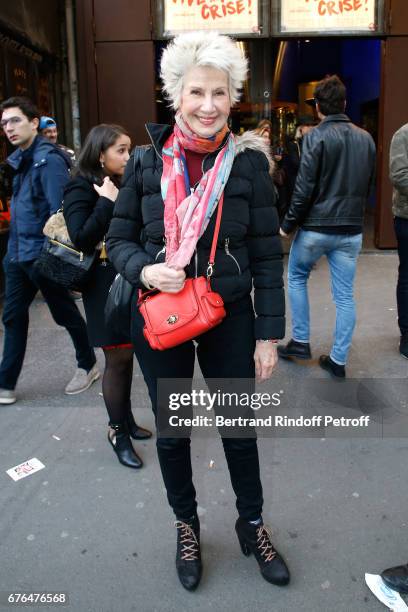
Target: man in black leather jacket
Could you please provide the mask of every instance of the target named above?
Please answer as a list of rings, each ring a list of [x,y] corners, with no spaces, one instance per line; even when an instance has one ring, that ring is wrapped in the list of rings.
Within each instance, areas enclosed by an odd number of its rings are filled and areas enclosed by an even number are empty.
[[[335,377],[345,378],[345,368],[355,323],[355,307],[353,295],[353,285],[358,255],[361,249],[364,208],[375,179],[375,143],[368,133],[354,125],[344,113],[346,104],[346,88],[336,75],[321,80],[315,90],[316,107],[321,123],[304,137],[301,162],[290,207],[282,223],[281,234],[286,236],[300,226],[290,250],[288,273],[288,290],[292,316],[292,338],[286,346],[279,347],[279,355],[284,358],[311,358],[309,339],[310,333],[307,282],[312,267],[321,256],[326,255],[330,268],[333,298],[336,306],[336,324],[333,347],[329,355],[321,355],[319,365]]]

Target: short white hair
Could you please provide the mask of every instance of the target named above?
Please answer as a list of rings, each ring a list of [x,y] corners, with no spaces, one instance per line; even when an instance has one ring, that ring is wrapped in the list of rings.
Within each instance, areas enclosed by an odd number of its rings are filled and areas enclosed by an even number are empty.
[[[161,78],[163,82],[163,90],[172,107],[177,110],[180,105],[184,76],[190,68],[198,66],[208,66],[224,71],[228,76],[231,105],[240,99],[240,91],[247,74],[248,62],[245,56],[234,40],[227,36],[211,31],[198,31],[178,35],[163,51],[161,62]]]

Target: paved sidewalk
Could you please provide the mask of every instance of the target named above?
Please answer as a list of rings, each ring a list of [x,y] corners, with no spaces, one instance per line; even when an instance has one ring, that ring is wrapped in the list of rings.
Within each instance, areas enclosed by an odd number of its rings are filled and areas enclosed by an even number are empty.
[[[265,496],[265,519],[272,527],[276,544],[287,559],[294,579],[288,588],[273,587],[261,579],[254,559],[242,556],[234,530],[236,510],[219,439],[194,439],[192,451],[202,526],[204,577],[196,593],[188,593],[179,585],[174,566],[175,531],[164,494],[153,440],[136,445],[147,465],[138,473],[119,465],[106,439],[107,421],[99,382],[80,396],[65,396],[62,392],[74,369],[73,351],[65,331],[55,326],[41,298],[32,307],[28,351],[18,389],[18,404],[1,407],[0,452],[0,592],[66,591],[71,603],[64,608],[76,612],[166,612],[223,610],[227,612],[333,612],[380,612],[385,609],[364,585],[364,572],[377,573],[388,566],[408,561],[408,491],[407,482],[408,440],[402,437],[380,438],[263,438],[259,442]],[[348,371],[352,378],[407,379],[408,362],[399,356],[395,301],[397,258],[394,252],[363,253],[358,266],[356,297],[358,304],[358,319]],[[320,263],[310,279],[314,361],[300,364],[280,363],[280,375],[301,393],[304,380],[325,377],[316,364],[318,355],[329,350],[334,316],[325,261]],[[153,428],[153,421],[140,372],[136,366],[133,391],[134,412],[139,423]],[[33,457],[45,463],[45,469],[14,483],[5,470]],[[406,407],[407,392],[400,395],[402,410]]]

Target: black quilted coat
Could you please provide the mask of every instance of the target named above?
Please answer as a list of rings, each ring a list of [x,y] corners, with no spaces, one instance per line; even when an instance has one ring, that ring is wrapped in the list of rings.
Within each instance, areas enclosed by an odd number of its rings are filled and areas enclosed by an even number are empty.
[[[262,151],[258,136],[245,135],[237,140],[237,153],[225,191],[224,203],[213,276],[211,281],[212,289],[220,293],[226,304],[235,302],[250,294],[254,287],[255,338],[282,338],[285,332],[282,248],[280,240],[276,193],[269,172],[269,162]],[[160,189],[162,170],[161,149],[172,130],[169,126],[150,124],[146,127],[153,145],[145,152],[139,172],[134,173],[133,153],[127,166],[107,238],[109,258],[117,269],[135,286],[141,286],[139,278],[142,268],[146,265],[165,261],[164,228],[163,216],[164,207]],[[195,254],[186,270],[187,276],[205,275],[214,229],[216,215],[214,215],[198,243]],[[206,171],[213,165],[217,152],[205,156],[202,168]]]

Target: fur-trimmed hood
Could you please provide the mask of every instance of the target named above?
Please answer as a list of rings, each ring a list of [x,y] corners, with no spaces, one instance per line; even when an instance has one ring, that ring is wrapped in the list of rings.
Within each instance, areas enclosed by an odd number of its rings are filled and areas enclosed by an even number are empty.
[[[267,157],[269,164],[269,171],[272,176],[275,169],[275,164],[272,158],[271,153],[270,147],[264,139],[253,130],[250,130],[243,133],[242,135],[236,136],[236,155],[241,153],[248,149],[259,151],[263,153]]]

